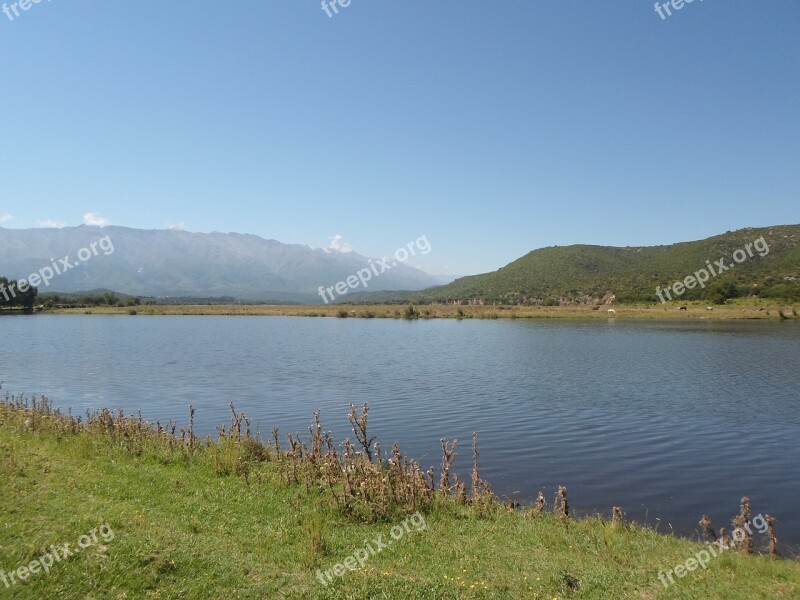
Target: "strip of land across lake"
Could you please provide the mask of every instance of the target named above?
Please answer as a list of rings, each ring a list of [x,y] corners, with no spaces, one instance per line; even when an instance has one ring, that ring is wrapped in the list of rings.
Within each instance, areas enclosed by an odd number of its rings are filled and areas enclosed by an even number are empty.
[[[610,318],[631,319],[659,319],[752,320],[797,321],[797,309],[791,305],[762,302],[744,302],[711,307],[704,303],[668,303],[661,305],[542,306],[484,305],[319,305],[268,305],[246,304],[204,305],[146,305],[131,307],[110,306],[46,309],[48,313],[65,314],[190,315],[291,316],[352,318],[385,318],[424,319],[428,318],[483,319],[606,319]]]

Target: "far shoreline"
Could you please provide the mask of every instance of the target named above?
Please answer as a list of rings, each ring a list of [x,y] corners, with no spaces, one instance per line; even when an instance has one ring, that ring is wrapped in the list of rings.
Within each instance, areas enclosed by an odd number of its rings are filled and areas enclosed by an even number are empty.
[[[73,314],[165,316],[281,316],[347,318],[432,319],[575,319],[596,320],[600,319],[641,320],[709,320],[720,321],[724,320],[797,321],[797,310],[790,304],[773,303],[760,300],[749,300],[731,304],[710,306],[703,303],[667,303],[663,305],[628,305],[620,304],[596,306],[529,306],[507,305],[353,305],[346,304],[326,305],[266,305],[250,304],[110,306],[40,309],[39,314]]]

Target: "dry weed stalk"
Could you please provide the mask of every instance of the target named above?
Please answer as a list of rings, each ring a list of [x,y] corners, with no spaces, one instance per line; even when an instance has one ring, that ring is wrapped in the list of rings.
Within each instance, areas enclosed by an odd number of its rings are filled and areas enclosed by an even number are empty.
[[[735,539],[735,541],[741,543],[742,550],[746,554],[753,554],[753,543],[751,534],[747,530],[746,525],[748,525],[747,521],[743,519],[742,515],[738,515],[733,519],[734,533],[734,538],[736,538],[736,530],[742,531],[742,540]]]
[[[369,437],[367,433],[368,413],[369,407],[367,402],[364,402],[361,416],[358,414],[356,406],[351,403],[348,418],[352,425],[352,428],[357,440],[362,447],[369,461],[372,462],[372,453],[371,448],[373,443],[377,436]]]
[[[442,447],[443,454],[442,463],[442,470],[439,487],[441,495],[447,495],[450,491],[450,470],[456,455],[455,451],[458,441],[456,438],[448,446],[448,441],[443,438],[440,440]]]
[[[318,410],[313,412],[313,419],[314,423],[313,426],[309,428],[311,443],[311,460],[315,461],[322,456],[322,446],[323,440],[322,427],[320,421],[320,411]]]
[[[745,521],[745,522],[749,522],[751,518],[751,505],[749,497],[745,496],[741,498],[740,504],[741,502],[740,509],[740,514]]]
[[[567,488],[560,485],[554,501],[554,512],[563,519],[569,518],[569,508],[567,494]]]
[[[702,527],[708,540],[713,542],[717,540],[717,536],[710,519],[707,515],[703,515],[701,519],[698,524]]]
[[[455,478],[456,502],[461,505],[466,505],[468,502],[467,487],[465,483],[460,480],[456,473]]]
[[[195,409],[192,404],[189,407],[190,415],[188,432],[189,436],[189,449],[191,453],[193,451],[196,438],[194,434],[194,421]],[[139,420],[141,423],[141,413],[139,413]]]
[[[472,501],[475,502],[480,496],[481,490],[479,473],[478,468],[478,458],[479,456],[477,438],[477,432],[473,432],[473,455],[472,486]]]
[[[546,508],[546,500],[543,492],[539,491],[535,505],[534,504],[528,514],[532,517],[539,517],[545,512]]]
[[[719,533],[721,541],[724,547],[730,547],[731,543],[731,539],[725,527],[721,527]]]
[[[775,533],[774,524],[778,520],[774,516],[767,514],[766,519],[768,528],[769,546],[770,556],[774,559],[778,559],[777,545],[778,541]]]
[[[740,513],[734,518],[733,523],[735,529],[739,529],[743,534],[743,538],[741,541],[742,549],[745,554],[752,554],[754,548],[752,536],[749,528],[749,524],[751,515],[750,504],[750,499],[745,495],[741,500]]]
[[[624,520],[623,513],[621,507],[615,506],[612,509],[612,526],[616,527],[620,527],[624,525]]]
[[[477,508],[479,515],[483,514],[483,510],[493,503],[494,498],[488,483],[482,479],[479,474],[478,465],[479,452],[478,451],[478,436],[477,432],[473,432],[473,463],[472,478],[471,482],[472,486],[472,493],[471,502],[473,506]]]
[[[427,487],[427,491],[432,495],[435,491],[435,472],[433,467],[430,467],[427,472],[428,482]]]
[[[272,431],[272,435],[274,446],[274,451],[279,457],[282,453],[279,441],[279,431],[277,427],[273,427]]]

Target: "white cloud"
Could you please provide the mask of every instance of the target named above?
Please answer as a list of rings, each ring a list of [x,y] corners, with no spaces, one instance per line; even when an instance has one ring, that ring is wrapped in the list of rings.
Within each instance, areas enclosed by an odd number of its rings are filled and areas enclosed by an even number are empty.
[[[331,240],[328,246],[325,250],[328,252],[333,251],[337,251],[343,253],[348,253],[352,251],[352,246],[348,243],[342,243],[343,235],[337,234],[330,238]]]
[[[47,228],[61,228],[65,227],[65,223],[52,219],[48,219],[44,220],[40,220],[36,222],[40,227]]]
[[[96,226],[103,227],[109,224],[111,222],[107,219],[95,213],[90,212],[83,215],[84,224],[88,226]]]
[[[4,214],[0,215],[0,224],[9,222],[13,220],[14,218],[12,215],[8,214]]]
[[[185,224],[182,222],[178,222],[178,223],[167,225],[167,230],[176,231],[184,231],[185,229]]]

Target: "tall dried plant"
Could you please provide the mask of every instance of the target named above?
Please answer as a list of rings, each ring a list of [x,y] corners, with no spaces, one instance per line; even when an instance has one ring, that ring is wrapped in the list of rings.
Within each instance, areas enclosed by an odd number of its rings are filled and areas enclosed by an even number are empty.
[[[348,417],[357,440],[362,447],[369,461],[372,462],[372,445],[377,436],[368,436],[367,430],[369,405],[365,401],[361,415],[358,414],[356,406],[351,403]]]
[[[443,455],[442,462],[442,470],[439,487],[441,495],[445,495],[449,494],[450,488],[450,471],[456,455],[455,451],[458,441],[456,438],[449,445],[447,440],[443,438],[439,441],[441,442]]]
[[[707,515],[703,515],[701,519],[698,524],[702,527],[705,534],[708,540],[713,542],[717,540],[717,536],[710,519]]]
[[[616,527],[620,527],[624,525],[624,519],[623,515],[622,508],[618,506],[614,506],[612,509],[612,526]]]
[[[539,491],[536,502],[531,508],[528,514],[532,517],[539,517],[545,512],[546,508],[546,501],[544,493],[541,491]]]
[[[774,525],[777,520],[774,516],[767,514],[766,519],[768,528],[769,546],[770,555],[773,559],[777,559],[778,557],[777,545],[778,543],[777,537],[775,533]]]
[[[569,507],[567,495],[567,488],[563,486],[559,486],[558,492],[556,494],[554,502],[554,512],[560,517],[565,519],[569,518]]]

